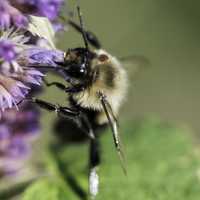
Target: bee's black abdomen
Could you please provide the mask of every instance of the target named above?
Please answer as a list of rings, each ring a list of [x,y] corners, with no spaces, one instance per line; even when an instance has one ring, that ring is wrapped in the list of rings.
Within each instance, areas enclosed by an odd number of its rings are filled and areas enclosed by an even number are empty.
[[[73,121],[69,119],[63,118],[58,118],[55,123],[54,126],[54,131],[58,140],[62,143],[66,143],[81,142],[86,140],[87,139],[85,134],[83,130],[77,126],[77,124]]]
[[[54,126],[54,131],[59,141],[63,143],[70,143],[83,142],[89,139],[81,127],[78,127],[77,123],[74,121],[69,119],[63,118],[58,118],[55,123]],[[107,126],[108,125],[98,125],[95,123],[91,123],[91,125],[96,136],[97,136],[103,132]]]

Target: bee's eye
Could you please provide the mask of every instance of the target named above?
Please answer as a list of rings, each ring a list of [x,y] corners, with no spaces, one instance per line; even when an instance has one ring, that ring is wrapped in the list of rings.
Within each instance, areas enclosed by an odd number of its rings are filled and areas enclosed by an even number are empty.
[[[65,70],[66,74],[70,76],[70,77],[79,78],[83,78],[86,73],[86,71],[85,64],[80,65],[76,64],[73,64],[71,65],[67,68]]]

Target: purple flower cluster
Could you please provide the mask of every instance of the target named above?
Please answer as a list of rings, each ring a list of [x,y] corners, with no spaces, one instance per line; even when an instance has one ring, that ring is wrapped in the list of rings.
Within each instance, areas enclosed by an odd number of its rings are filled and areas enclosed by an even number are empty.
[[[45,25],[43,23],[39,25],[33,23],[33,20],[39,18],[50,23],[46,26],[48,27],[52,25],[50,21],[54,23],[57,22],[55,20],[59,13],[63,0],[0,0],[0,177],[5,175],[18,173],[23,168],[26,161],[30,156],[31,143],[33,138],[40,132],[40,114],[36,107],[28,101],[26,101],[28,95],[31,96],[36,87],[40,87],[45,72],[36,66],[40,65],[56,67],[58,62],[62,62],[64,58],[63,52],[55,48],[53,41],[54,33],[53,29],[50,31],[49,38],[45,27],[45,33],[43,33]]]
[[[19,112],[15,109],[10,109],[5,111],[0,121],[0,175],[7,175],[11,174],[16,173],[23,168],[24,163],[30,156],[31,142],[37,137],[40,130],[39,117],[40,115],[38,110],[32,105],[28,103],[24,103],[20,108]]]
[[[35,88],[35,85],[40,85],[43,75],[40,71],[33,68],[29,68],[24,64],[20,64],[18,60],[21,55],[26,51],[30,49],[29,45],[25,45],[29,38],[26,38],[23,34],[21,35],[13,30],[3,32],[0,36],[0,173],[2,176],[10,174],[16,173],[22,169],[25,161],[29,158],[30,154],[31,141],[36,134],[40,132],[39,126],[40,115],[38,111],[35,106],[26,101],[18,106],[17,104],[25,99],[28,94]],[[22,58],[28,62],[29,58]]]
[[[22,100],[23,100],[28,93],[31,88],[32,84],[38,85],[41,83],[41,79],[44,75],[39,71],[32,68],[28,68],[24,69],[17,61],[18,56],[28,47],[24,45],[24,41],[28,41],[26,39],[22,39],[18,34],[11,32],[4,34],[0,37],[0,113],[6,109],[15,106]],[[9,37],[5,38],[7,34]]]
[[[4,29],[8,28],[13,25],[17,27],[26,27],[28,23],[29,14],[34,15],[46,17],[50,20],[55,20],[59,14],[61,7],[62,6],[64,1],[62,0],[0,0],[0,29]]]

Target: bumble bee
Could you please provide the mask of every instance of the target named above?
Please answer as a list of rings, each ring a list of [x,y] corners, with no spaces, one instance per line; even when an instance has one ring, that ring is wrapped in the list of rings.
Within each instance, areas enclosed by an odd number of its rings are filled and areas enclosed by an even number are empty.
[[[114,143],[120,158],[124,172],[126,171],[124,165],[124,158],[119,136],[117,119],[119,114],[119,110],[125,98],[127,89],[127,75],[125,70],[118,59],[113,56],[101,48],[101,44],[95,35],[91,32],[84,29],[79,6],[77,6],[78,14],[80,22],[80,26],[69,19],[68,23],[82,35],[85,47],[81,47],[69,49],[64,55],[63,62],[57,62],[58,67],[54,68],[57,72],[61,72],[67,84],[65,85],[58,82],[45,82],[47,86],[55,86],[68,94],[69,107],[59,106],[43,100],[35,98],[30,99],[32,102],[45,109],[50,111],[54,111],[64,120],[63,123],[66,123],[66,118],[69,124],[72,122],[76,127],[79,132],[88,136],[90,143],[90,153],[89,164],[90,168],[89,173],[89,191],[92,196],[96,195],[98,191],[98,181],[97,168],[100,162],[100,157],[98,136],[97,132],[108,125],[109,125],[113,134]],[[37,66],[43,68],[47,68],[52,66]],[[93,46],[93,50],[89,45]]]

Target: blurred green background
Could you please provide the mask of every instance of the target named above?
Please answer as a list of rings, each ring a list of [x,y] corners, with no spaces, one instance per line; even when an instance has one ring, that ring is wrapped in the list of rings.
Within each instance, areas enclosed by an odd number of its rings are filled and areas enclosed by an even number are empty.
[[[149,60],[150,65],[144,68],[133,77],[133,67],[127,66],[129,77],[129,92],[120,116],[121,131],[123,136],[127,158],[128,177],[123,176],[114,148],[110,131],[102,136],[103,152],[103,160],[100,172],[100,193],[97,199],[140,200],[196,200],[200,198],[199,157],[200,153],[192,133],[199,135],[200,127],[199,123],[200,113],[200,92],[199,67],[200,63],[199,48],[200,22],[199,1],[170,0],[83,0],[81,6],[86,27],[96,33],[102,42],[104,48],[112,54],[118,57],[130,55],[143,55]],[[50,200],[83,199],[73,191],[73,187],[69,182],[69,177],[74,177],[82,189],[83,195],[87,190],[87,144],[67,145],[63,147],[58,151],[49,148],[49,136],[52,131],[52,123],[56,115],[45,112],[43,123],[47,137],[43,141],[46,145],[47,151],[36,146],[42,159],[46,161],[47,167],[52,177],[38,181],[25,191],[23,200]],[[64,35],[59,35],[58,46],[63,49],[71,48],[83,45],[82,38],[71,29]],[[50,88],[42,98],[64,104],[66,97],[54,88]],[[75,10],[75,0],[68,0],[68,10]]]

